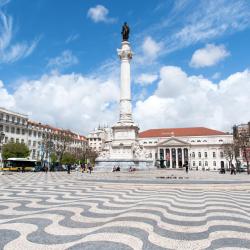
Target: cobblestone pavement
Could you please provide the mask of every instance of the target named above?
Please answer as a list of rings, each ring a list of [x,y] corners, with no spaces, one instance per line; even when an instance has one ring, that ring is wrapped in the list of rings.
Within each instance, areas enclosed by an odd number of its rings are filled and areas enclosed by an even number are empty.
[[[91,176],[74,173],[68,175],[63,172],[56,173],[17,173],[10,175],[0,175],[0,249],[36,250],[45,249],[74,249],[95,250],[112,249],[116,250],[139,249],[231,249],[250,249],[250,183],[241,183],[234,179],[235,183],[225,184],[188,184],[174,183],[170,184],[157,182],[150,184],[141,179],[139,183],[129,183],[109,182],[107,178],[112,175],[106,175],[107,181],[99,179],[104,177],[96,174]],[[119,174],[114,176],[119,179]]]

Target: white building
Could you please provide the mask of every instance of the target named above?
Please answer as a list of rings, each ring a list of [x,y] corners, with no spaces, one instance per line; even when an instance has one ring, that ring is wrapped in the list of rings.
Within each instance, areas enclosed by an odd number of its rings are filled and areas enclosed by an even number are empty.
[[[139,134],[140,141],[143,145],[148,154],[149,159],[151,156],[155,165],[158,166],[170,168],[181,168],[185,162],[188,162],[190,167],[196,169],[218,170],[223,166],[227,166],[228,163],[224,155],[222,144],[227,143],[233,143],[233,135],[225,133],[224,132],[202,127],[193,127],[191,128],[179,128],[157,129],[152,129],[144,131]]]
[[[73,150],[77,148],[81,148],[87,146],[87,139],[83,136],[78,134],[71,131],[53,127],[49,125],[45,125],[40,123],[29,120],[27,115],[22,114],[2,108],[0,108],[0,134],[3,134],[3,139],[0,144],[0,159],[2,159],[1,155],[1,151],[2,145],[9,142],[22,143],[26,144],[30,150],[30,159],[41,160],[43,152],[43,141],[46,135],[51,134],[49,135],[67,134],[71,139],[70,145],[68,145],[69,150]],[[53,142],[55,143],[57,137],[53,137]]]
[[[99,127],[99,128],[92,131],[88,134],[87,138],[88,142],[88,146],[94,151],[99,152],[103,149],[105,143],[107,143],[111,141],[112,137],[112,132],[110,127]]]
[[[27,143],[27,132],[28,116],[26,115],[11,111],[0,107],[0,133],[3,134],[3,139],[1,140],[0,149],[0,154],[1,154],[1,150],[3,144],[6,143],[10,142],[23,143]],[[2,159],[1,155],[0,156],[0,159]]]

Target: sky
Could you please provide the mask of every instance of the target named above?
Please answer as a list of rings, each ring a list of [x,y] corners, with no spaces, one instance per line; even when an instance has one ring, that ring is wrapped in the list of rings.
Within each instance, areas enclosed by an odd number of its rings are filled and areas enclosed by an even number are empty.
[[[125,20],[130,27],[130,44],[134,54],[131,63],[133,118],[139,125],[141,131],[154,128],[193,127],[203,126],[224,131],[231,131],[233,125],[250,122],[250,0],[244,0],[174,0],[128,1],[108,0],[103,1],[87,0],[21,0],[0,0],[0,107],[27,114],[33,120],[78,132],[85,135],[99,126],[112,126],[119,119],[119,102],[120,64],[116,49],[121,48],[121,28]]]

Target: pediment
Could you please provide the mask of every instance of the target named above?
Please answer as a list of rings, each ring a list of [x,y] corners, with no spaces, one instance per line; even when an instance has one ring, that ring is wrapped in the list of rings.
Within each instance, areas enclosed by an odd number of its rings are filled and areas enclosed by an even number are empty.
[[[181,146],[189,146],[190,144],[188,142],[178,139],[174,137],[171,138],[163,141],[161,141],[156,145],[159,146],[176,146],[174,147]]]

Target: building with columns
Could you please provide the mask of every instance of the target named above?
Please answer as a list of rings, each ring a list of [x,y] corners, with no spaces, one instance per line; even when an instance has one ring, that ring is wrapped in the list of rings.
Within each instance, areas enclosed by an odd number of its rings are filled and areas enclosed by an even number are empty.
[[[221,168],[222,166],[227,167],[228,163],[223,151],[222,144],[227,143],[233,143],[233,135],[224,132],[203,127],[192,127],[190,128],[177,128],[155,129],[147,130],[139,133],[140,142],[143,144],[144,148],[147,152],[148,157],[153,159],[155,166],[170,168],[181,168],[185,162],[188,162],[189,166],[194,169],[217,170]]]

